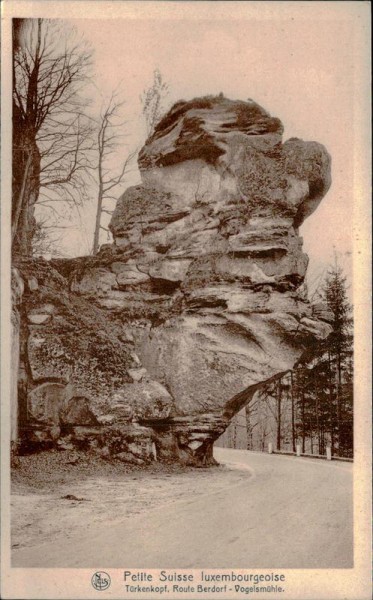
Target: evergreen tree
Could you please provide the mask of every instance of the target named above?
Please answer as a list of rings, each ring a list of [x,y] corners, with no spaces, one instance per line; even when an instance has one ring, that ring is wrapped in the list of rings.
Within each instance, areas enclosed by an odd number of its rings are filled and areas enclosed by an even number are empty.
[[[342,456],[352,456],[353,452],[353,362],[352,307],[349,302],[347,280],[337,262],[329,270],[319,294],[321,299],[327,306],[332,315],[332,332],[328,339],[320,345],[315,355],[295,369],[292,379],[292,394],[297,412],[296,432],[302,443],[302,452],[309,451],[306,447],[310,446],[310,452],[315,453],[314,439],[317,441],[317,454],[325,454],[327,445],[331,445],[332,453]]]
[[[300,413],[300,424],[303,440],[308,436],[312,441],[314,434],[318,442],[318,453],[325,454],[326,445],[330,443],[332,454],[345,455],[352,455],[353,407],[352,403],[353,393],[353,348],[351,308],[347,292],[348,288],[346,278],[337,262],[329,270],[320,294],[332,315],[332,332],[328,339],[320,347],[314,358],[301,368],[297,374],[298,386],[298,403],[301,407]]]
[[[338,454],[342,455],[352,453],[352,445],[353,382],[353,362],[352,307],[348,299],[347,292],[348,288],[346,279],[341,268],[336,261],[335,265],[329,271],[323,289],[323,295],[326,303],[333,316],[332,326],[333,330],[328,342],[328,356],[331,380],[335,390],[337,442]]]

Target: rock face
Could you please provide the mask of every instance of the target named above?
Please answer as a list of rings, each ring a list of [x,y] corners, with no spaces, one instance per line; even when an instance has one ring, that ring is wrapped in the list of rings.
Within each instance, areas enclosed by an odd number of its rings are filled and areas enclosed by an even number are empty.
[[[18,411],[18,402],[17,397],[19,364],[20,354],[20,319],[19,308],[21,303],[24,290],[24,284],[22,279],[16,269],[12,269],[11,277],[12,281],[11,285],[12,295],[11,328],[11,335],[12,339],[11,346],[11,360],[12,370],[11,374],[10,407],[11,428],[10,435],[12,445],[16,444],[19,436],[18,427],[19,418]]]
[[[33,381],[45,385],[45,379],[74,387],[66,401],[71,403],[59,414],[75,414],[70,399],[77,396],[87,419],[87,406],[80,397],[90,397],[90,408],[101,427],[107,422],[136,431],[143,432],[143,453],[137,449],[132,456],[150,458],[150,444],[155,443],[157,458],[196,464],[210,464],[214,440],[223,432],[232,416],[249,401],[259,385],[288,371],[314,344],[330,335],[327,312],[319,306],[313,307],[307,299],[303,283],[308,263],[297,228],[316,208],[330,186],[330,157],[322,145],[293,138],[282,143],[282,124],[254,102],[231,101],[221,96],[177,103],[162,120],[139,154],[139,164],[143,184],[127,189],[118,202],[110,224],[115,244],[103,247],[97,257],[53,262],[53,266],[66,281],[69,296],[94,306],[106,328],[100,335],[107,345],[110,335],[114,354],[122,355],[114,360],[115,381],[102,382],[92,373],[89,377],[79,374],[74,358],[60,349],[62,334],[55,335],[56,319],[63,331],[63,314],[46,298],[40,299],[40,306],[28,310],[28,354]],[[104,369],[105,354],[94,334],[97,369]],[[123,461],[136,446],[133,441],[119,448]],[[42,346],[48,347],[53,360],[45,361]],[[89,345],[81,351],[80,362],[90,353]],[[35,395],[38,405],[43,390]],[[110,334],[108,323],[116,331]],[[73,335],[78,325],[72,324]]]

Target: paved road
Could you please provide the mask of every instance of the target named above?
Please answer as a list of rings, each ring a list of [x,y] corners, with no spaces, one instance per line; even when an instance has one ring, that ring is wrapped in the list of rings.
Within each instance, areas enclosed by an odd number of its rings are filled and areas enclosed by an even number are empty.
[[[352,464],[255,453],[238,450],[225,450],[216,448],[216,456],[220,462],[234,463],[246,473],[242,482],[228,489],[196,498],[190,498],[100,529],[91,529],[83,538],[52,541],[41,546],[14,552],[12,565],[25,567],[200,568],[345,568],[353,566],[352,507]]]

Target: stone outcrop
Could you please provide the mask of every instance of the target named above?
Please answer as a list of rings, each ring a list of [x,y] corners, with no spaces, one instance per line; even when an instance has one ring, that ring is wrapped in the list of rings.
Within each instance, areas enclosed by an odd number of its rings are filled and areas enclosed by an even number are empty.
[[[10,401],[10,419],[11,421],[10,434],[12,446],[16,446],[19,438],[18,423],[19,425],[18,402],[18,380],[20,352],[20,316],[19,309],[22,301],[22,297],[24,290],[24,283],[17,270],[12,268],[11,279],[12,304],[11,317],[11,349],[10,353],[11,363]]]
[[[254,102],[231,101],[222,96],[177,103],[162,120],[138,156],[143,184],[127,189],[118,201],[110,225],[115,243],[104,246],[96,257],[53,261],[47,268],[56,275],[34,275],[43,291],[29,291],[24,306],[27,332],[24,352],[31,389],[26,392],[29,414],[42,423],[41,404],[56,437],[79,435],[104,452],[113,451],[124,460],[150,460],[155,453],[160,460],[178,460],[192,464],[210,464],[214,440],[223,432],[232,416],[248,402],[260,385],[290,370],[316,343],[329,335],[328,313],[321,305],[313,306],[308,300],[303,284],[308,260],[302,249],[299,226],[316,208],[330,186],[330,157],[322,145],[293,138],[282,143],[282,124]],[[30,279],[30,265],[19,265],[19,271]],[[117,435],[117,446],[104,441]]]

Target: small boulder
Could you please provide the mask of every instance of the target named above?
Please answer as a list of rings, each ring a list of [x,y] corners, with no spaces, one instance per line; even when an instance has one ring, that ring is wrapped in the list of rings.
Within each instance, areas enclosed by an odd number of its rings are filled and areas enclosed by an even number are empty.
[[[32,277],[27,280],[27,284],[30,292],[35,291],[39,288],[37,287],[39,287],[37,279],[34,277]]]
[[[145,461],[139,457],[135,457],[132,453],[128,452],[121,452],[117,454],[114,457],[121,461],[127,463],[139,465],[144,465]]]
[[[104,414],[106,415],[101,415],[97,417],[97,422],[103,425],[109,425],[113,424],[116,420],[116,416],[112,414]]]
[[[117,275],[117,280],[119,287],[123,287],[130,286],[149,281],[150,279],[149,275],[146,274],[139,271],[135,265],[125,265],[126,269],[123,268]]]
[[[28,321],[32,324],[38,325],[43,324],[49,321],[51,317],[51,315],[49,314],[45,314],[41,313],[37,314],[32,314],[32,313],[28,315]]]
[[[147,375],[147,371],[146,369],[142,367],[143,368],[130,369],[129,368],[127,372],[134,382],[139,382]]]
[[[94,294],[98,296],[105,296],[113,289],[117,288],[117,282],[115,274],[103,268],[95,268],[86,272],[81,279],[74,279],[71,285],[71,291],[81,294]]]
[[[47,423],[59,425],[60,421],[60,414],[65,404],[67,391],[66,390],[66,385],[54,383],[43,383],[29,392],[27,400],[28,413],[30,417],[40,423]]]
[[[172,260],[164,260],[155,265],[151,267],[149,271],[149,275],[153,278],[166,280],[174,282],[183,281],[185,278],[189,267],[192,261],[187,259],[176,259]]]
[[[62,411],[61,416],[61,420],[63,424],[70,425],[95,425],[98,423],[97,419],[90,409],[89,404],[89,400],[84,397],[74,397],[69,400],[66,408]]]

